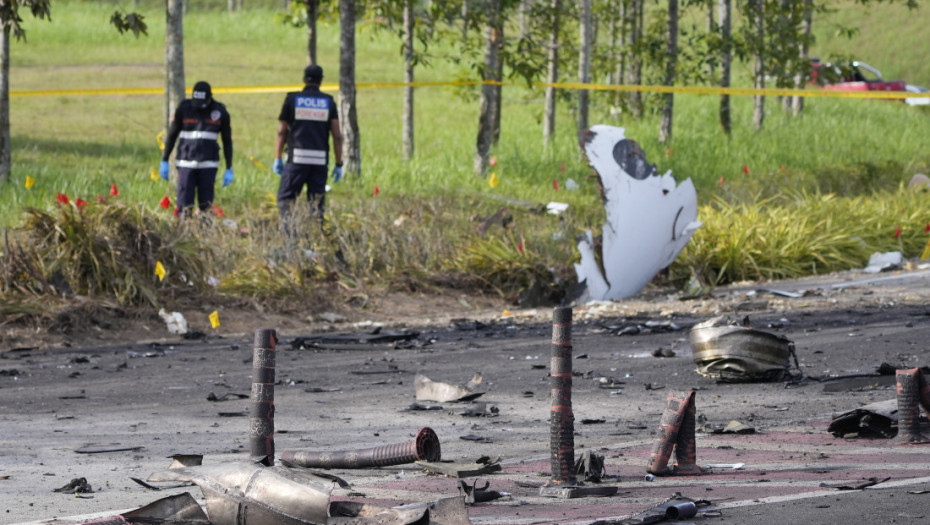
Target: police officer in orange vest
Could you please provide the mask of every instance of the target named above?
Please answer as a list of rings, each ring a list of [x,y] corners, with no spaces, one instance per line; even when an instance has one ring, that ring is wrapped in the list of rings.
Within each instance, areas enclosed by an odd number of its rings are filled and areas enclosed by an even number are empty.
[[[191,98],[181,102],[177,108],[170,126],[160,166],[160,175],[164,180],[169,181],[169,167],[168,160],[176,143],[178,148],[175,161],[178,172],[177,209],[182,218],[194,205],[195,193],[201,213],[211,209],[214,198],[214,185],[219,163],[219,146],[216,139],[222,138],[222,148],[227,168],[223,177],[223,188],[234,182],[232,165],[233,147],[231,132],[230,116],[223,104],[213,99],[211,87],[207,82],[201,81],[194,85]]]
[[[281,177],[277,197],[278,206],[286,231],[288,227],[287,220],[290,206],[297,200],[305,184],[307,188],[307,199],[322,223],[327,176],[329,147],[329,135],[332,134],[335,165],[332,171],[333,181],[337,182],[341,179],[343,171],[342,150],[342,136],[340,131],[336,104],[333,97],[320,91],[324,71],[319,65],[309,65],[304,72],[304,90],[287,94],[279,116],[279,124],[275,146],[275,158],[272,170]],[[286,163],[281,159],[286,143],[288,154]]]

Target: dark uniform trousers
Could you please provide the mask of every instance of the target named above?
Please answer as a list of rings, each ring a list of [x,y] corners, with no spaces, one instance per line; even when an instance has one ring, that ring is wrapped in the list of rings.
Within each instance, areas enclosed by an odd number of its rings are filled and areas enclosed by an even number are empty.
[[[199,209],[202,213],[211,209],[215,194],[215,181],[218,168],[178,168],[177,206],[181,213],[193,206],[195,198],[195,190]]]

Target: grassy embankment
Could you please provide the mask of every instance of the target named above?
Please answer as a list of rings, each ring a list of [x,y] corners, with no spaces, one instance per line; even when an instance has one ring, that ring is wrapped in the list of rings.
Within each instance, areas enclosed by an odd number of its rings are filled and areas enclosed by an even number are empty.
[[[505,89],[501,142],[495,149],[501,183],[494,189],[471,173],[478,103],[460,99],[451,88],[436,87],[417,90],[417,158],[406,164],[400,158],[401,93],[399,88],[362,89],[358,98],[363,158],[363,176],[334,185],[329,197],[331,235],[324,238],[310,229],[301,246],[322,252],[315,262],[298,257],[271,265],[267,255],[281,253],[273,196],[278,180],[269,170],[277,115],[283,94],[222,94],[223,87],[297,84],[304,61],[304,31],[278,25],[271,9],[232,14],[191,10],[184,22],[187,83],[208,79],[233,115],[236,183],[217,192],[217,203],[238,227],[174,230],[169,212],[157,207],[165,193],[174,199],[174,187],[149,177],[159,158],[155,137],[163,123],[161,95],[13,97],[12,101],[14,180],[0,192],[0,226],[22,225],[24,207],[46,210],[64,224],[90,224],[106,215],[140,215],[134,222],[148,232],[148,250],[136,259],[121,255],[138,249],[140,236],[131,228],[101,236],[88,229],[79,249],[53,251],[21,288],[27,297],[58,271],[78,293],[119,297],[120,302],[165,303],[187,286],[177,280],[181,272],[196,282],[209,275],[220,277],[220,291],[265,297],[317,293],[327,281],[358,295],[374,285],[416,289],[452,284],[483,287],[514,297],[533,283],[560,290],[573,277],[570,264],[577,256],[571,239],[586,228],[599,229],[603,219],[595,178],[579,158],[569,103],[560,105],[558,140],[547,149],[541,147],[541,95],[518,86]],[[907,257],[917,256],[926,241],[926,198],[900,191],[900,185],[930,162],[923,137],[930,136],[928,112],[888,102],[812,98],[800,119],[786,118],[771,98],[764,131],[752,131],[750,98],[734,97],[734,135],[724,138],[716,124],[717,96],[677,96],[674,140],[668,149],[656,142],[658,119],[654,114],[641,121],[609,116],[610,95],[595,94],[591,121],[625,126],[661,170],[671,169],[678,178],[691,177],[698,188],[704,226],[667,275],[675,281],[686,280],[694,269],[713,282],[789,276],[863,266],[871,252],[903,247]],[[105,23],[112,6],[77,2],[57,4],[52,23],[28,21],[29,43],[13,43],[12,90],[147,87],[162,86],[164,23],[160,7],[143,2],[151,34],[141,39],[118,35]],[[358,82],[398,81],[403,77],[397,37],[363,28],[358,36]],[[330,83],[337,80],[338,32],[335,26],[323,26],[320,57]],[[418,80],[450,80],[465,74],[439,51],[429,67],[418,70]],[[169,268],[169,277],[160,284],[153,275],[155,259],[184,261],[188,249],[199,250],[204,264]],[[506,230],[493,226],[483,239],[474,234],[477,223],[507,204],[515,220]],[[558,200],[572,205],[560,218],[535,212],[501,198],[544,203]],[[84,215],[60,216],[55,204],[58,191],[91,202]],[[889,43],[884,54],[862,57],[895,77],[894,56],[908,46]],[[107,195],[114,182],[121,193],[109,203],[133,209],[119,214],[96,205],[95,195]],[[114,252],[77,265],[95,235],[101,250]],[[25,247],[57,244],[33,229]],[[107,276],[120,267],[134,270],[109,285]],[[563,189],[569,177],[581,186],[573,192]],[[23,187],[26,175],[36,179],[33,189]],[[30,233],[16,230],[10,238],[23,239]],[[922,12],[906,21],[919,27]],[[837,45],[821,34],[824,49]],[[7,272],[5,286],[18,277]],[[861,46],[876,54],[879,46]]]

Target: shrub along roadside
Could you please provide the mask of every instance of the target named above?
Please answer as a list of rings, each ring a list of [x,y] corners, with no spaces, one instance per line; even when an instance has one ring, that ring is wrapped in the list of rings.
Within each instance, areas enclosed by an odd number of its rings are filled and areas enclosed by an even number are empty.
[[[0,294],[6,314],[34,315],[57,297],[84,296],[125,306],[143,305],[157,308],[183,297],[211,295],[250,299],[310,311],[328,307],[334,296],[364,298],[388,289],[463,289],[495,293],[516,303],[552,304],[565,297],[574,281],[575,237],[582,230],[571,221],[570,212],[559,218],[534,210],[500,208],[497,203],[441,197],[426,199],[373,199],[366,203],[337,203],[325,227],[305,214],[297,217],[299,235],[289,239],[280,234],[276,220],[259,215],[252,221],[240,223],[217,217],[200,217],[180,224],[136,206],[112,203],[82,205],[62,204],[51,213],[30,209],[22,228],[7,232],[0,258]],[[734,205],[718,199],[698,211],[704,224],[665,276],[679,286],[695,275],[716,286],[736,281],[789,278],[863,267],[872,252],[901,250],[905,257],[917,257],[930,239],[929,195],[900,188],[867,197],[842,197],[803,192]],[[163,281],[156,277],[156,266],[160,262],[168,272]],[[460,224],[470,209],[472,226]],[[481,223],[494,215],[498,220]]]

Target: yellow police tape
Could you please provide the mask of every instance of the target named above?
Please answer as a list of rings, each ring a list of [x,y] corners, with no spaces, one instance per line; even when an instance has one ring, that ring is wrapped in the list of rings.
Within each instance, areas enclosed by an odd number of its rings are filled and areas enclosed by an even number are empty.
[[[730,95],[757,96],[787,96],[867,99],[887,99],[930,98],[930,92],[916,93],[897,91],[842,91],[830,89],[746,88],[738,87],[688,86],[630,85],[617,85],[582,83],[537,83],[534,87],[552,87],[558,89],[604,91]],[[37,90],[11,91],[10,97],[63,96],[126,95],[159,95],[165,93],[163,88],[115,88],[109,89]],[[382,82],[356,83],[356,89],[369,89],[402,87],[473,86],[482,83],[488,85],[526,85],[518,82],[480,81],[438,81],[434,82]],[[300,85],[275,86],[219,87],[213,89],[213,94],[243,94],[284,93],[302,89]],[[339,84],[325,84],[320,88],[326,91],[338,91]]]

